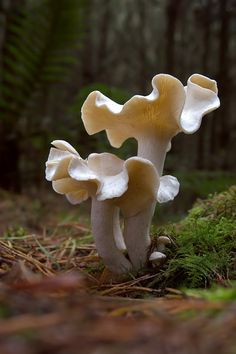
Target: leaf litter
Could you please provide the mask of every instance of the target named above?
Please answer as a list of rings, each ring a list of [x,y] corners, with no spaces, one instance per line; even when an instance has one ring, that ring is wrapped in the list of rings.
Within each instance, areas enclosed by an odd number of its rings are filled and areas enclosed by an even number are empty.
[[[5,208],[10,205],[9,200],[0,201],[0,212],[3,207],[8,224],[1,224],[2,236],[0,242],[0,354],[42,354],[51,353],[114,354],[118,353],[131,354],[155,353],[174,354],[209,353],[213,352],[221,354],[234,353],[236,346],[235,332],[236,328],[236,303],[233,298],[229,301],[217,300],[213,301],[175,288],[159,288],[154,286],[157,270],[147,269],[140,275],[116,276],[104,268],[93,243],[88,223],[73,221],[55,222],[55,208],[51,206],[53,221],[42,213],[42,218],[34,217],[38,221],[32,224],[32,211],[30,215],[30,223],[27,225],[27,213],[24,209],[24,225],[20,213],[17,221],[15,209],[18,203],[22,204],[22,197],[14,197],[14,208]],[[29,207],[28,214],[30,211],[30,199],[24,196],[24,200]],[[8,220],[15,220],[13,224]]]

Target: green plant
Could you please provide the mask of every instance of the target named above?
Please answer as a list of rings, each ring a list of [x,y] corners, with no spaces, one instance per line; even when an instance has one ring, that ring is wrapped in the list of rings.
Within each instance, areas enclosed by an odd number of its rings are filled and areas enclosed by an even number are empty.
[[[166,265],[164,270],[158,278],[157,283],[167,286],[206,287],[215,282],[221,283],[229,279],[232,280],[236,279],[235,263],[236,257],[236,187],[232,186],[228,191],[214,195],[205,200],[198,201],[190,211],[187,217],[179,223],[163,227],[157,232],[160,234],[165,234],[169,236],[173,239],[175,244],[169,252],[169,260]]]
[[[4,240],[5,239],[12,240],[22,238],[27,235],[26,230],[21,226],[15,226],[13,227],[9,227],[5,232],[3,235]]]
[[[183,291],[186,295],[194,297],[201,298],[211,301],[232,301],[236,300],[236,291],[235,282],[231,282],[233,283],[229,284],[228,283],[229,287],[224,287],[214,286],[214,285],[209,289],[187,289]]]
[[[59,84],[67,80],[71,69],[77,60],[77,51],[82,34],[85,0],[25,0],[16,3],[6,15],[5,38],[0,54],[1,58],[0,73],[1,80],[0,85],[0,113],[1,128],[0,132],[1,144],[1,161],[5,168],[0,178],[1,185],[5,188],[19,190],[20,186],[20,159],[23,149],[29,151],[37,137],[41,137],[41,144],[47,137],[45,131],[49,113],[47,108],[50,101],[58,99],[61,91]],[[8,155],[11,155],[11,161],[9,161]]]

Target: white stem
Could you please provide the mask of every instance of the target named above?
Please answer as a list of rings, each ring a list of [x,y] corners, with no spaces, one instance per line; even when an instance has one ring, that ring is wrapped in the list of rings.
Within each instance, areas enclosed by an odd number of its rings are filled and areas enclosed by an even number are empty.
[[[153,134],[145,134],[143,135],[138,137],[138,151],[137,156],[145,158],[152,162],[156,168],[159,174],[159,176],[161,176],[163,172],[164,163],[166,156],[169,142],[170,144],[170,139],[165,138],[161,138],[157,135]]]
[[[147,256],[148,248],[151,243],[151,241],[149,233],[151,222],[155,208],[155,202],[150,204],[148,207],[134,216],[127,218],[125,218],[124,223],[124,237],[128,252],[130,260],[133,266],[134,270],[138,270],[144,266],[147,261]]]
[[[132,267],[131,263],[128,260],[124,255],[117,247],[115,243],[114,230],[113,224],[114,214],[114,207],[110,201],[97,201],[94,197],[92,200],[91,220],[92,226],[92,230],[95,240],[96,247],[99,254],[108,268],[115,273],[122,273],[130,271]]]
[[[120,224],[120,210],[118,207],[114,207],[113,222],[113,228],[115,241],[116,245],[119,250],[124,251],[126,250],[126,246],[125,244],[123,235]]]
[[[150,228],[153,215],[155,210],[156,202],[152,201],[147,208],[136,215],[125,219],[124,230],[124,237],[130,259],[133,266],[135,270],[138,270],[144,266],[147,261],[147,257],[148,249],[151,243],[150,234]],[[164,163],[169,142],[169,139],[162,139],[158,136],[153,134],[149,134],[138,137],[138,156],[145,158],[152,162],[155,166],[160,177],[162,175]]]

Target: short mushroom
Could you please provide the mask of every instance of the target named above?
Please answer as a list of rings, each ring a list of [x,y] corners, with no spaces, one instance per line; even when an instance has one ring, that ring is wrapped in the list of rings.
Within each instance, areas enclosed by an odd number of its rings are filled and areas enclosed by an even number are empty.
[[[165,236],[159,236],[157,240],[157,251],[158,251],[163,253],[165,250],[166,246],[171,244],[171,241],[169,237]]]
[[[94,236],[97,249],[104,262],[113,272],[120,273],[126,272],[134,269],[136,270],[146,261],[147,249],[150,244],[149,233],[143,231],[139,239],[136,231],[136,236],[126,231],[132,223],[132,218],[146,210],[148,205],[154,201],[156,197],[159,184],[159,178],[155,168],[151,162],[141,158],[134,157],[124,161],[111,154],[106,153],[89,155],[88,160],[83,160],[77,152],[66,142],[59,140],[52,143],[57,148],[51,148],[48,160],[46,163],[46,178],[51,181],[55,191],[61,194],[65,194],[68,200],[73,204],[78,204],[90,197],[92,198],[91,219],[92,229]],[[125,242],[131,262],[128,260],[117,246],[118,243],[119,248],[124,248],[124,243],[118,223],[118,208],[120,208],[125,218],[124,232],[125,236]],[[139,227],[143,230],[150,225],[144,225],[140,218]]]
[[[156,266],[160,266],[166,258],[166,255],[159,251],[156,251],[154,252],[150,255],[149,260],[152,264],[152,265],[156,267]]]

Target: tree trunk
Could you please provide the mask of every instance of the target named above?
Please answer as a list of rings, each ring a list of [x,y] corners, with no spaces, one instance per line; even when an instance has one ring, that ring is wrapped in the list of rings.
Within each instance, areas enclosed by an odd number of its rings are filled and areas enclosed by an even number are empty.
[[[148,65],[147,64],[147,51],[148,49],[146,45],[146,35],[145,35],[147,20],[147,15],[146,6],[147,6],[144,2],[144,0],[138,0],[137,3],[137,9],[139,16],[139,26],[140,30],[138,46],[139,62],[139,86],[140,90],[144,95],[146,92],[146,85],[147,79],[146,81],[147,69]]]
[[[201,24],[198,27],[202,28],[203,32],[202,40],[203,44],[202,61],[202,71],[205,76],[208,72],[208,61],[210,49],[211,22],[212,20],[212,0],[208,0],[206,4],[200,13],[198,13],[199,17],[198,25]],[[207,128],[209,125],[207,121],[203,120],[201,128],[198,134],[197,162],[197,168],[201,170],[207,167],[206,160],[206,140]]]
[[[20,151],[19,140],[13,132],[14,128],[10,126],[8,127],[4,126],[1,122],[0,131],[0,137],[1,141],[0,148],[1,174],[0,172],[0,184],[1,188],[11,191],[19,193],[21,191],[20,168],[19,164],[20,158]]]
[[[102,6],[104,9],[103,15],[101,19],[101,23],[99,33],[100,36],[98,46],[97,60],[96,79],[102,81],[105,79],[106,83],[109,83],[109,80],[106,74],[105,65],[106,67],[106,61],[108,57],[108,39],[110,27],[111,11],[111,1],[104,1]]]
[[[181,1],[171,0],[167,1],[166,12],[166,59],[165,57],[166,63],[166,67],[165,69],[168,74],[174,74],[175,72],[175,37],[177,21],[178,17],[178,13],[181,5]]]
[[[215,119],[212,125],[212,137],[211,152],[214,156],[217,154],[220,161],[220,167],[223,169],[228,168],[228,162],[226,157],[226,153],[229,145],[230,133],[229,114],[230,116],[229,96],[231,88],[230,87],[229,70],[230,66],[229,61],[229,53],[230,31],[230,13],[227,8],[228,8],[228,0],[219,0],[219,14],[220,20],[219,41],[219,63],[218,80],[219,94],[221,101],[221,106],[215,115]],[[215,128],[218,126],[220,127],[219,131]]]
[[[85,37],[84,44],[82,50],[82,62],[81,77],[82,86],[84,86],[88,85],[92,83],[94,79],[94,71],[92,59],[92,54],[94,51],[92,37],[91,29],[92,23],[92,10],[94,5],[92,0],[89,0],[87,4],[86,11]]]
[[[20,146],[19,144],[20,140],[17,135],[16,118],[13,111],[10,112],[2,106],[0,110],[0,160],[1,164],[0,183],[1,188],[15,192],[20,192],[21,188],[20,175]],[[0,6],[0,11],[3,18],[3,24],[2,33],[0,41],[0,58],[4,58],[6,51],[6,44],[8,40],[9,33],[7,31],[8,26],[12,19],[12,14],[18,11],[22,1],[16,3],[13,1],[7,1]],[[4,71],[8,64],[7,62],[2,59],[0,62],[0,74]],[[7,101],[11,99],[8,96],[3,94],[3,92],[0,88],[0,99]],[[12,88],[9,83],[5,83],[4,78],[1,77],[0,84],[3,88],[6,84],[8,88]],[[10,57],[9,52],[5,57]]]

